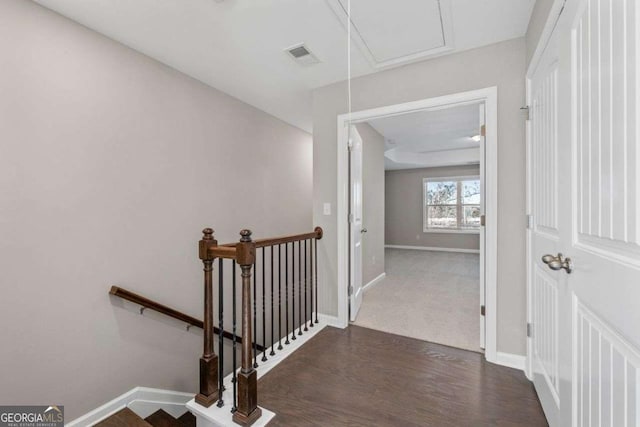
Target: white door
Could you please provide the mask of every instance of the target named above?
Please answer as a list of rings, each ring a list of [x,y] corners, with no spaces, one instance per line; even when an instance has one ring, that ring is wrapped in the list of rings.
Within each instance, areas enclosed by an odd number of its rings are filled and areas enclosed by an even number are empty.
[[[362,302],[362,244],[363,234],[367,231],[363,228],[362,217],[363,207],[362,200],[363,196],[362,179],[362,157],[363,143],[359,134],[354,126],[350,126],[350,132],[349,136],[350,146],[350,213],[350,282],[350,317],[351,321],[355,321]]]
[[[640,144],[638,140],[640,65],[639,3],[635,0],[567,0],[555,32],[557,43],[549,44],[558,60],[543,59],[531,82],[532,96],[532,168],[533,212],[531,289],[532,299],[534,383],[551,426],[640,426]]]
[[[530,346],[531,352],[533,381],[550,426],[558,426],[560,413],[559,368],[558,346],[559,322],[558,312],[561,296],[559,290],[565,277],[560,273],[551,270],[540,260],[543,254],[557,254],[560,250],[560,233],[558,221],[558,194],[560,189],[558,183],[558,133],[557,129],[558,117],[558,54],[557,33],[555,33],[547,47],[530,81],[530,118],[531,122],[530,141],[531,148],[529,157],[532,225],[530,232],[531,257],[530,284],[530,315],[533,331]]]

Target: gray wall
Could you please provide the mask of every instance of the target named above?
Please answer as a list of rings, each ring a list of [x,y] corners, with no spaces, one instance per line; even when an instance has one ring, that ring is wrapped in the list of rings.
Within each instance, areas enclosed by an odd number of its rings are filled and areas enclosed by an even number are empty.
[[[363,236],[363,286],[385,272],[384,260],[385,210],[385,182],[384,159],[384,137],[366,122],[356,126],[359,133],[363,140],[363,225],[368,231]]]
[[[523,355],[526,351],[525,338],[526,289],[525,281],[525,123],[519,109],[524,104],[525,40],[521,38],[413,64],[354,79],[352,83],[353,93],[353,111],[361,110],[493,86],[498,86],[498,212],[498,277],[497,290],[499,323],[497,337],[499,351]],[[337,219],[335,215],[327,216],[322,214],[323,202],[330,202],[335,208],[337,200],[337,146],[337,115],[347,112],[347,86],[345,81],[314,90],[313,110],[314,118],[313,146],[314,178],[314,222],[324,228],[325,236],[319,249],[321,257],[320,285],[322,286],[321,311],[330,315],[337,315]]]
[[[198,359],[202,351],[201,332],[186,332],[183,324],[132,311],[108,296],[109,285],[118,284],[202,318],[202,266],[197,257],[197,243],[205,226],[213,226],[220,241],[237,241],[240,228],[251,227],[257,238],[312,230],[312,136],[82,27],[26,0],[1,0],[0,5],[0,234],[1,289],[0,306],[0,400],[3,404],[64,403],[68,421],[138,385],[196,392],[198,377]]]
[[[423,178],[435,177],[471,176],[480,174],[479,165],[466,165],[460,166],[387,171],[385,177],[385,209],[386,213],[385,230],[385,244],[392,245],[432,247],[479,250],[479,234],[447,233],[425,233],[423,227]]]
[[[526,61],[527,65],[530,63],[536,48],[552,7],[555,0],[536,0],[529,23],[525,37],[526,41]]]

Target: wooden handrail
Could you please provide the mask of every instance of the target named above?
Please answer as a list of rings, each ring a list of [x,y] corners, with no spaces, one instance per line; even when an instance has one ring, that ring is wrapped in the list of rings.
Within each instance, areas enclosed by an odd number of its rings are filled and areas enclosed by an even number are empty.
[[[219,335],[219,355],[215,354],[212,336],[213,324],[213,268],[215,259],[219,259],[218,308],[218,324],[222,326],[224,317],[223,291],[223,259],[234,260],[233,281],[233,330],[236,331],[235,293],[236,287],[236,264],[241,270],[241,287],[242,293],[241,324],[243,341],[241,341],[241,369],[236,373],[235,351],[237,339],[234,343],[233,362],[234,395],[233,422],[248,427],[262,415],[258,406],[256,349],[260,348],[252,339],[256,323],[256,301],[252,297],[257,298],[255,271],[251,271],[256,266],[256,249],[270,247],[272,257],[276,246],[285,245],[285,258],[288,243],[298,242],[298,288],[304,287],[304,309],[305,315],[304,330],[307,331],[307,289],[315,284],[317,293],[317,278],[307,276],[307,240],[315,240],[315,250],[309,248],[313,265],[313,252],[316,256],[315,266],[317,271],[317,241],[323,237],[323,229],[317,226],[313,232],[255,240],[251,238],[252,232],[247,229],[241,230],[239,242],[220,245],[214,237],[214,230],[206,227],[198,244],[199,259],[203,262],[204,306],[204,332],[203,353],[200,359],[200,391],[195,398],[196,403],[209,408],[217,399],[219,408],[225,405],[221,394],[224,389],[222,371],[224,354],[222,340]],[[262,291],[263,347],[266,346],[265,315],[265,249],[262,253]],[[271,356],[274,356],[273,337],[273,296],[273,257],[271,263],[271,303],[272,307]],[[298,295],[300,307],[298,311],[299,330],[298,335],[302,335],[302,289]],[[304,242],[304,279],[303,281],[301,259],[302,242]],[[285,271],[285,292],[288,296],[288,275]],[[264,347],[259,349],[263,352],[262,362],[267,360]],[[285,316],[288,320],[288,302],[286,302]],[[311,296],[311,310],[313,313],[313,290]],[[292,319],[295,312],[295,299],[293,302]],[[278,290],[280,299],[280,277],[279,275]],[[316,299],[316,324],[317,322],[317,297]],[[296,296],[292,287],[292,297]],[[284,344],[289,344],[288,337]],[[292,341],[297,338],[293,334]],[[279,320],[281,315],[279,306]],[[292,269],[292,282],[294,274]]]
[[[160,313],[167,316],[186,323],[192,326],[203,329],[203,321],[183,313],[165,305],[156,302],[133,292],[114,285],[110,289],[109,294],[137,304],[143,307]],[[223,337],[232,340],[233,338],[233,334],[227,331],[222,332]],[[214,333],[218,336],[220,333],[220,329],[214,326]],[[242,337],[236,335],[236,340],[238,343],[242,343]],[[258,344],[256,345],[260,351],[264,351],[264,347]]]
[[[109,294],[116,296],[134,303],[146,308],[160,313],[199,328],[203,329],[203,321],[178,311],[172,308],[154,301],[135,293],[117,286],[112,286],[109,292]]]
[[[316,227],[313,232],[271,238],[259,239],[254,241],[256,248],[266,247],[271,246],[305,240],[314,238],[317,239],[322,239],[323,235],[323,231],[321,227]],[[238,243],[229,243],[221,245],[221,247],[235,247]]]

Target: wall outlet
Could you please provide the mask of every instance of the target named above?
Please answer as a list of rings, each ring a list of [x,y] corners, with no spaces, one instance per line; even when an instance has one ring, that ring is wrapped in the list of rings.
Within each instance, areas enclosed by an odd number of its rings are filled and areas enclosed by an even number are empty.
[[[324,203],[323,206],[323,215],[331,215],[331,204],[329,203]]]

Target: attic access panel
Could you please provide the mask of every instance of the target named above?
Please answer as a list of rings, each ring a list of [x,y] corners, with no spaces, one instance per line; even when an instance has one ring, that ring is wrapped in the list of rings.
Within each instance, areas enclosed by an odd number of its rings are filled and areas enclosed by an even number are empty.
[[[351,0],[351,25],[353,41],[368,59],[374,68],[382,68],[416,61],[431,56],[437,55],[453,49],[450,9],[450,0]],[[346,28],[348,20],[348,0],[326,0]]]

